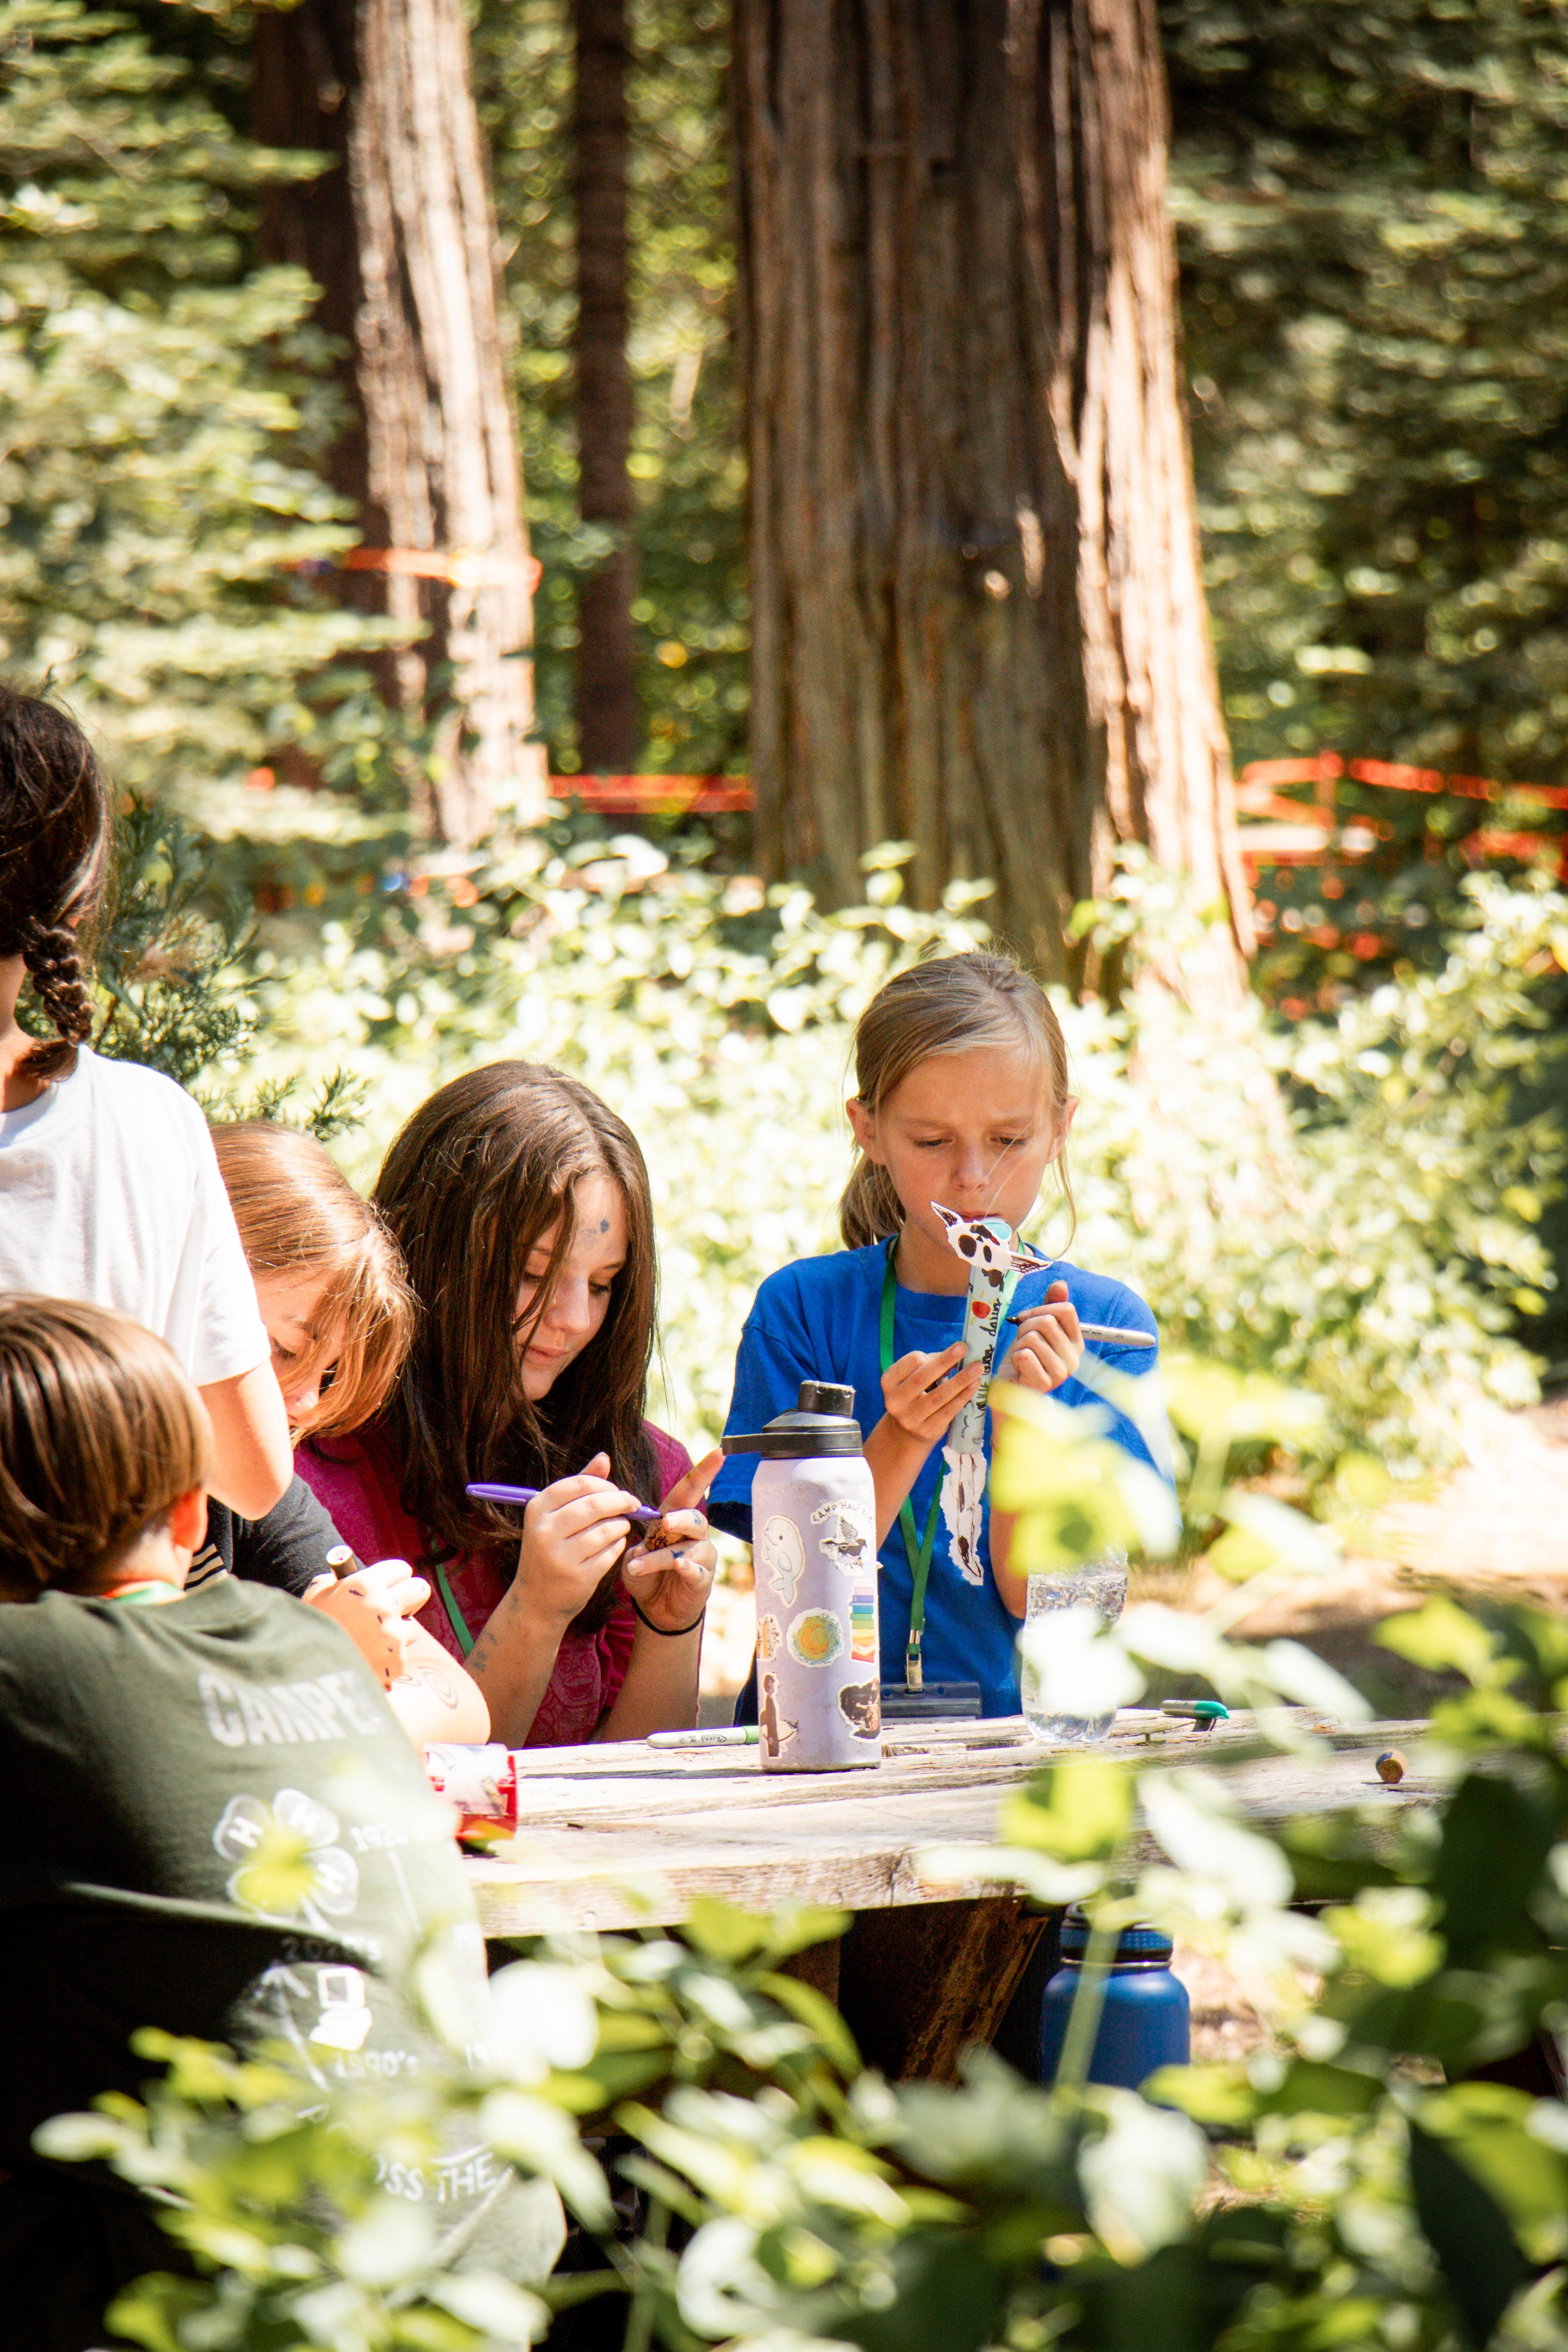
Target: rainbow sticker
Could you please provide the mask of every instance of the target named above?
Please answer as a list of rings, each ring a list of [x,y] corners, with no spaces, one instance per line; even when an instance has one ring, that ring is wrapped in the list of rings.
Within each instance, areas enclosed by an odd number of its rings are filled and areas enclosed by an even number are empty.
[[[829,1666],[841,1654],[844,1646],[843,1627],[840,1620],[832,1611],[818,1609],[804,1612],[794,1620],[788,1633],[788,1647],[795,1659],[804,1666]]]
[[[877,1615],[875,1589],[867,1588],[856,1591],[852,1596],[850,1612],[851,1633],[850,1654],[853,1660],[863,1663],[875,1662],[877,1655]]]

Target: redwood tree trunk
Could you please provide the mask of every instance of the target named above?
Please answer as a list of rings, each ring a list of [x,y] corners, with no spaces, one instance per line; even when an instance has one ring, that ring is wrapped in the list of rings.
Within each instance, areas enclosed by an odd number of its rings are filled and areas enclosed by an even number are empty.
[[[627,208],[628,127],[626,92],[629,56],[626,0],[575,0],[574,188],[576,203],[578,314],[574,345],[581,514],[584,521],[611,526],[617,547],[581,584],[578,600],[577,713],[582,766],[587,772],[626,773],[637,768],[640,736],[631,607],[637,592],[633,490],[629,468],[634,400],[628,360],[629,309]]]
[[[1215,1003],[1239,995],[1249,929],[1196,541],[1189,457],[1175,364],[1174,248],[1163,200],[1168,119],[1153,0],[737,0],[733,93],[753,550],[752,761],[762,854],[772,872],[805,871],[841,898],[858,892],[860,853],[889,836],[916,841],[915,889],[928,904],[953,877],[994,877],[998,926],[1050,972],[1068,968],[1063,925],[1072,904],[1105,885],[1116,843],[1140,843],[1227,911],[1184,976]]]
[[[395,693],[407,709],[424,710],[433,684],[443,696],[428,812],[437,836],[462,846],[479,837],[498,814],[531,820],[545,811],[543,753],[527,740],[532,723],[531,567],[497,299],[495,236],[459,0],[304,0],[297,8],[257,16],[256,130],[266,142],[328,150],[339,166],[313,184],[268,191],[262,240],[269,257],[300,262],[321,287],[321,322],[350,346],[346,373],[355,419],[331,460],[333,484],[359,508],[368,570],[355,576],[354,596],[426,635],[395,658]]]

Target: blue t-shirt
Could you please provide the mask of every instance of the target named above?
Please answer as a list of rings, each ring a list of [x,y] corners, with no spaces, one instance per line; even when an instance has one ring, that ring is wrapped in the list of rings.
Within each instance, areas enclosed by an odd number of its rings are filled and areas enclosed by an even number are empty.
[[[883,1418],[879,1325],[888,1241],[798,1262],[763,1282],[743,1328],[726,1433],[753,1432],[797,1403],[799,1383],[806,1378],[854,1385],[857,1416],[866,1433]],[[1020,1701],[1015,1645],[1019,1622],[1006,1610],[989,1572],[989,1500],[981,1547],[987,1575],[983,1586],[968,1584],[951,1555],[948,1530],[939,1512],[927,1591],[922,1654],[926,1683],[977,1681],[986,1715],[1016,1714]],[[1012,1312],[1042,1304],[1052,1283],[1063,1280],[1081,1319],[1155,1333],[1149,1307],[1124,1285],[1059,1261],[1019,1279]],[[912,1589],[911,1570],[900,1525],[896,1520],[880,1554],[881,1672],[885,1680],[903,1682]],[[896,1296],[894,1357],[944,1349],[963,1336],[965,1297],[915,1293],[900,1286]],[[714,1525],[742,1540],[751,1540],[751,1488],[757,1455],[728,1457],[712,1488],[706,1509]],[[917,1533],[923,1532],[943,1465],[938,1444],[921,1470],[910,1497]],[[1146,1375],[1157,1362],[1157,1350],[1102,1349],[1098,1350],[1119,1373]],[[1135,1424],[1118,1413],[1108,1434],[1143,1462],[1153,1459]],[[1105,1405],[1074,1378],[1053,1392],[1065,1406]]]

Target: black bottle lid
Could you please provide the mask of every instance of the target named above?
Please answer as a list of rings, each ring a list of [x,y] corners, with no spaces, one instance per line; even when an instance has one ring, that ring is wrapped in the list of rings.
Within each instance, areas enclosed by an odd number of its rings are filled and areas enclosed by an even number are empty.
[[[721,1440],[725,1455],[751,1453],[773,1459],[803,1459],[828,1455],[858,1455],[863,1452],[860,1426],[853,1417],[854,1390],[849,1387],[807,1380],[800,1384],[797,1408],[774,1418],[759,1433],[726,1434]]]

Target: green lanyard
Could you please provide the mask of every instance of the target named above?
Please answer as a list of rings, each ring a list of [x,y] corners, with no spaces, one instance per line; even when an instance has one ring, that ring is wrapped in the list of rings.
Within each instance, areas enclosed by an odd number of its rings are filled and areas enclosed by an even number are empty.
[[[437,1562],[435,1571],[450,1625],[465,1658],[470,1654],[474,1646],[474,1637],[469,1631],[462,1611],[450,1586],[445,1563]]]
[[[924,1688],[921,1653],[926,1592],[946,1468],[943,1463],[921,1537],[917,1538],[912,1506],[907,1497],[900,1510],[900,1523],[911,1574],[911,1598],[906,1662],[906,1686],[913,1692]],[[894,1362],[897,1282],[895,1265],[897,1237],[889,1244],[880,1308],[880,1370],[886,1375]]]

